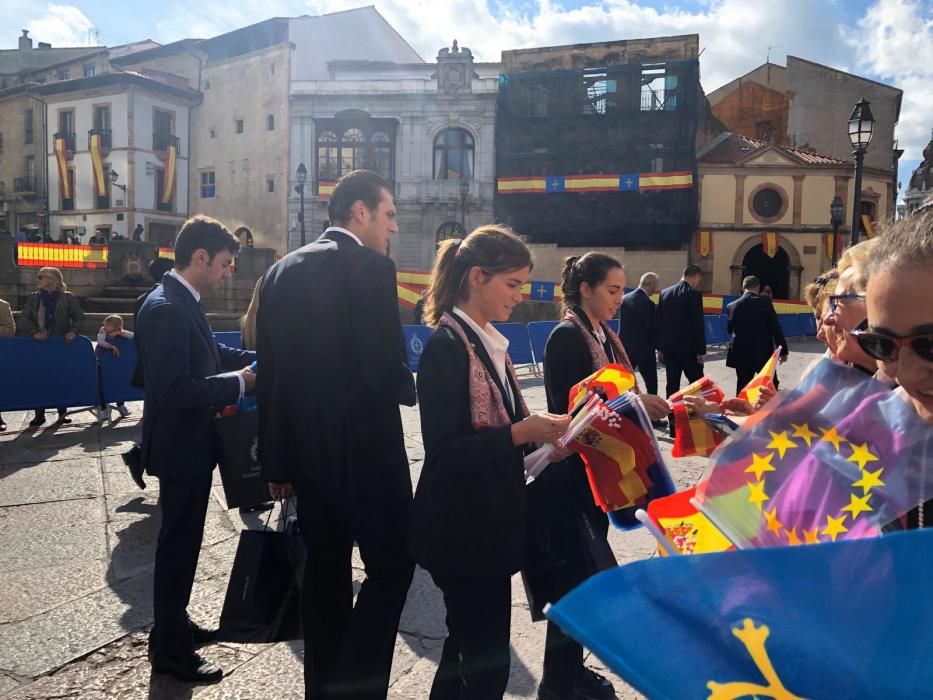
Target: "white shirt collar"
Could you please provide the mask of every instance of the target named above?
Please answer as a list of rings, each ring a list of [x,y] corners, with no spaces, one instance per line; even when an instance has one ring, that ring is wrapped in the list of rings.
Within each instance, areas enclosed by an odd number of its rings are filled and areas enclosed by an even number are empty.
[[[453,311],[457,316],[464,320],[480,339],[493,364],[494,368],[505,391],[509,402],[513,403],[511,386],[506,374],[506,359],[509,340],[490,323],[486,324],[485,328],[481,327],[460,308],[454,306]]]
[[[174,267],[169,271],[169,275],[173,277],[181,283],[193,296],[196,302],[200,302],[201,295]]]
[[[337,231],[344,234],[348,236],[355,241],[361,246],[364,245],[360,239],[354,234],[350,231],[344,228],[335,226],[330,226],[325,230],[324,234],[325,234],[331,231]]]

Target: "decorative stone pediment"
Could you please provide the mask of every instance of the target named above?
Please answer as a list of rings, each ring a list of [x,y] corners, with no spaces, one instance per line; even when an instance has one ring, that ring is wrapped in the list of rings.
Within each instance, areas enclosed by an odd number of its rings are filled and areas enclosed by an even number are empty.
[[[472,92],[472,81],[474,77],[478,77],[473,68],[473,56],[471,50],[465,47],[459,47],[457,40],[455,38],[451,48],[442,48],[437,55],[437,72],[432,76],[437,79],[439,92],[451,94],[468,93]]]

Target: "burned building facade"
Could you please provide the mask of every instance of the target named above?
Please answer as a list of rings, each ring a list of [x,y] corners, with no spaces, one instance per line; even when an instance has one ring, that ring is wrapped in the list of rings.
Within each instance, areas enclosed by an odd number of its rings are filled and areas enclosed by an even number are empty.
[[[496,157],[497,187],[494,207],[497,220],[507,223],[534,242],[572,246],[679,249],[690,243],[698,222],[696,151],[699,105],[703,98],[699,81],[698,36],[684,36],[503,52],[497,111]]]

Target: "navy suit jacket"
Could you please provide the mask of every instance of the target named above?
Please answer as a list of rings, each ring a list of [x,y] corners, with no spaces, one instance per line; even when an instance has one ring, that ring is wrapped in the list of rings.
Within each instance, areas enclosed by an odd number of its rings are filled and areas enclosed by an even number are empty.
[[[255,360],[255,353],[233,349],[217,343],[201,306],[183,284],[167,273],[160,284],[148,295],[138,313],[135,339],[138,346],[144,379],[144,397],[142,463],[147,472],[154,476],[181,479],[194,479],[210,473],[217,461],[211,430],[211,422],[220,408],[237,402],[240,388],[239,378],[214,376],[224,372],[240,369]]]
[[[727,305],[728,319],[728,331],[733,336],[727,354],[727,367],[742,368],[758,371],[770,357],[777,345],[783,348],[782,355],[786,356],[788,352],[787,343],[774,308],[770,298],[746,291],[743,296]]]
[[[686,281],[682,280],[676,284],[663,290],[660,295],[656,311],[656,323],[658,342],[658,347],[663,353],[705,355],[706,349],[703,300],[700,292],[693,288]]]
[[[620,337],[628,355],[636,364],[648,355],[653,355],[657,343],[655,324],[655,304],[644,290],[639,288],[624,295],[621,306],[620,319]]]

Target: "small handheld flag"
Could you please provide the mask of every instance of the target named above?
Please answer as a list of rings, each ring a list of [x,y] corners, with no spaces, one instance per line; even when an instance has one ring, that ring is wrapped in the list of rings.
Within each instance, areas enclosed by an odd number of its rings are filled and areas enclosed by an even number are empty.
[[[738,394],[738,398],[745,399],[754,406],[761,395],[763,388],[767,387],[774,391],[774,376],[776,371],[778,360],[783,349],[780,345],[761,369]]]

